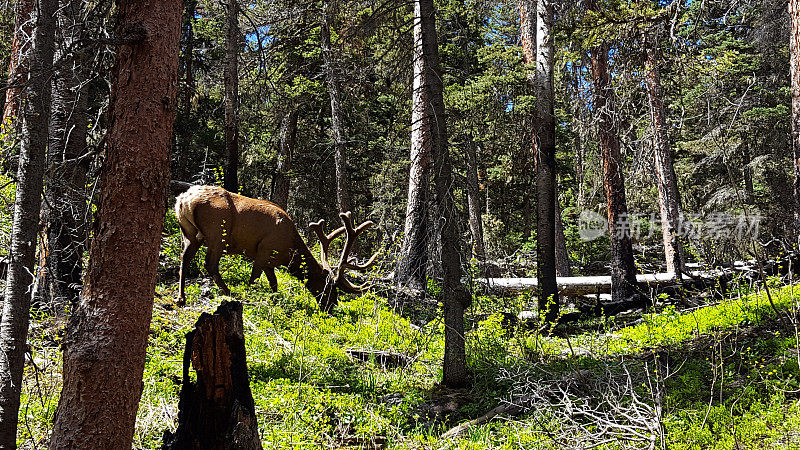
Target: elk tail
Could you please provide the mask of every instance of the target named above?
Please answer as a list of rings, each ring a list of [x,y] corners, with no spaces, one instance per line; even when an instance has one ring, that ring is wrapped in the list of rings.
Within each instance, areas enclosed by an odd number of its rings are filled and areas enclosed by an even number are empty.
[[[196,239],[202,241],[203,237],[198,227],[197,227],[194,215],[194,202],[192,201],[193,195],[188,190],[177,197],[175,205],[175,214],[183,234],[190,239]]]

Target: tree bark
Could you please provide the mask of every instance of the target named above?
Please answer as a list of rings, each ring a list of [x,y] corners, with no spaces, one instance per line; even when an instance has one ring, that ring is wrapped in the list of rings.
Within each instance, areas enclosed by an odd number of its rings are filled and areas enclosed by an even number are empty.
[[[45,191],[46,199],[43,216],[46,236],[45,269],[42,298],[48,297],[52,300],[66,299],[74,303],[79,295],[83,267],[82,260],[87,238],[88,201],[86,187],[90,159],[85,157],[88,125],[88,85],[83,54],[70,49],[80,38],[82,2],[75,0],[62,0],[56,16],[60,66],[56,68],[53,80],[52,109],[50,121],[50,135],[47,162],[50,170]]]
[[[435,10],[433,0],[416,0],[415,5],[415,56],[420,55],[422,68],[421,87],[426,93],[427,102],[424,106],[429,120],[431,156],[434,162],[434,176],[436,213],[441,221],[441,232],[443,283],[442,294],[445,331],[445,352],[443,364],[443,384],[452,388],[466,386],[470,380],[466,362],[464,335],[464,312],[471,302],[471,296],[460,281],[463,275],[456,208],[452,192],[452,168],[449,154],[442,77],[438,51]],[[415,60],[415,68],[420,62]]]
[[[682,246],[678,234],[680,228],[681,214],[680,200],[670,144],[658,64],[659,60],[657,42],[654,36],[648,36],[643,30],[642,35],[646,56],[644,64],[644,75],[650,110],[655,164],[656,182],[658,192],[662,226],[662,233],[667,271],[679,274],[684,271]]]
[[[333,137],[335,150],[336,194],[339,211],[349,211],[351,207],[347,166],[347,155],[346,142],[341,103],[341,91],[338,78],[338,69],[337,59],[332,50],[330,31],[332,19],[332,6],[327,2],[323,8],[323,20],[321,26],[321,38],[322,54],[325,66],[326,76],[326,83],[330,99],[331,113],[331,129]]]
[[[187,166],[189,161],[192,142],[191,137],[196,130],[192,129],[192,100],[195,89],[194,66],[194,50],[195,44],[194,23],[197,4],[197,0],[188,0],[184,2],[185,8],[182,23],[182,50],[181,55],[183,60],[179,67],[181,68],[183,81],[179,95],[179,113],[176,118],[176,122],[174,127],[175,141],[172,160],[172,177],[176,180],[187,180],[191,175]]]
[[[426,288],[426,270],[428,255],[429,226],[428,219],[428,196],[432,162],[431,155],[433,118],[429,109],[430,95],[427,85],[429,75],[423,51],[423,32],[419,12],[419,1],[415,1],[415,19],[413,33],[414,44],[413,53],[413,71],[412,110],[409,187],[404,228],[404,240],[394,280],[398,286],[424,292]]]
[[[539,41],[537,24],[541,3],[536,0],[519,0],[521,41],[522,45],[524,62],[530,66],[536,66],[536,70],[529,70],[527,74],[529,83],[534,87],[534,93],[537,98],[537,111],[534,119],[535,127],[548,126],[555,126],[554,118],[545,118],[545,123],[541,121],[541,116],[547,112],[542,113],[539,101],[543,102],[543,106],[546,110],[548,103],[554,104],[554,93],[548,98],[540,98],[540,94],[537,79],[537,71],[550,72],[549,82],[551,91],[553,91],[552,74],[553,70],[552,53],[552,37],[543,44],[551,48],[549,52],[550,56],[549,69],[543,66],[536,59],[540,57],[538,49]],[[556,254],[555,258],[556,274],[560,276],[567,276],[571,273],[561,217],[561,210],[558,198],[558,188],[556,179],[553,198],[555,221],[555,242]],[[527,211],[530,207],[529,195],[526,191],[523,206],[523,213],[525,220],[525,237],[528,237],[529,221]],[[537,149],[535,140],[539,138],[534,137],[532,152],[534,156],[534,164],[537,163]],[[543,7],[552,9],[552,1]],[[553,153],[555,148],[555,142],[553,138]],[[546,122],[552,120],[552,125]],[[553,116],[552,110],[548,115]],[[552,18],[549,25],[552,27]],[[555,168],[552,172],[555,176]],[[548,28],[547,32],[552,33]]]
[[[36,0],[18,0],[16,4],[15,19],[15,27],[10,52],[10,61],[3,113],[3,124],[7,124],[17,117],[21,101],[20,95],[23,93],[24,85],[28,78],[28,69],[25,64],[26,59],[25,54],[32,48],[26,36],[32,36],[33,28],[32,14]]]
[[[526,73],[529,85],[535,89],[536,83],[536,72],[535,68],[537,53],[537,20],[538,14],[537,7],[538,3],[537,0],[519,0],[518,5],[520,20],[520,37],[524,63],[529,67]],[[532,187],[527,173],[523,178],[524,188],[522,203],[523,233],[522,238],[527,241],[530,238],[532,226]],[[535,155],[533,140],[531,144],[530,152],[524,154],[525,160],[524,165],[528,167],[530,155]]]
[[[533,151],[537,193],[537,269],[540,289],[538,299],[539,313],[546,323],[556,323],[559,311],[559,298],[556,280],[556,204],[557,200],[556,191],[555,125],[553,78],[553,58],[554,54],[552,30],[554,19],[554,6],[551,0],[538,0],[537,15],[537,43],[535,88],[536,106],[534,125]]]
[[[614,302],[627,300],[637,295],[636,282],[636,270],[629,230],[621,226],[628,219],[624,180],[621,168],[622,164],[618,126],[616,122],[613,101],[613,91],[608,70],[608,59],[609,47],[607,43],[602,43],[590,50],[591,58],[591,69],[594,87],[594,105],[598,120],[598,129],[603,165],[603,180],[607,203],[607,210],[611,247],[611,256],[612,298]],[[587,9],[598,11],[597,0],[587,0]]]
[[[55,22],[54,16],[59,0],[37,0],[34,7],[35,27],[33,34],[33,48],[21,65],[28,67],[30,77],[25,86],[22,107],[22,127],[20,151],[8,268],[0,329],[0,366],[0,449],[16,449],[16,436],[30,312],[31,292],[41,202],[51,96],[50,76],[53,62]]]
[[[789,0],[788,8],[791,25],[789,45],[790,49],[790,60],[792,103],[792,146],[794,161],[793,167],[794,171],[794,224],[795,244],[800,246],[800,0]]]
[[[296,145],[297,127],[299,111],[297,107],[292,107],[291,111],[282,118],[280,130],[278,156],[275,176],[273,180],[272,201],[285,210],[287,209],[290,187],[290,177],[289,173],[292,165],[292,158],[294,154]]]
[[[470,135],[465,145],[467,161],[467,173],[466,177],[469,223],[470,231],[472,238],[472,251],[482,268],[487,259],[484,241],[484,237],[482,223],[482,211],[480,193],[480,188],[478,178],[478,169],[477,146]]]
[[[752,160],[748,137],[743,136],[741,139],[743,163],[743,165],[744,200],[746,204],[753,205],[754,200],[753,170],[750,164]]]
[[[532,68],[536,62],[537,52],[537,19],[538,15],[537,4],[537,0],[519,0],[518,5],[520,17],[520,37],[524,63],[531,68],[527,72],[528,81],[532,87],[536,85],[536,70]]]
[[[556,267],[556,275],[559,277],[568,277],[572,276],[572,272],[569,255],[566,245],[566,239],[561,214],[562,216],[558,189],[556,189],[554,202],[555,212],[555,245],[556,255],[555,259]]]
[[[165,212],[169,175],[168,167],[176,98],[178,55],[182,1],[122,0],[118,4],[118,23],[114,35],[130,37],[126,43],[118,46],[117,60],[112,75],[112,90],[105,166],[101,175],[100,196],[93,231],[88,269],[81,298],[69,322],[64,340],[63,388],[54,420],[50,449],[131,449],[138,404],[143,387],[142,380],[155,286],[162,227]]]
[[[585,107],[580,96],[580,74],[582,65],[574,64],[569,74],[569,88],[572,117],[572,125],[575,136],[574,141],[574,160],[573,165],[577,187],[575,204],[578,210],[583,210],[585,202],[584,183],[584,140],[583,127],[580,120],[582,116],[582,109]]]
[[[238,0],[226,0],[227,11],[225,31],[226,35],[225,43],[224,72],[225,145],[225,166],[223,187],[230,192],[239,192],[238,174],[239,158],[239,133],[238,112],[239,108],[238,87],[238,59],[240,39],[239,22],[238,24],[239,7]]]
[[[577,188],[575,204],[579,211],[583,210],[585,204],[584,181],[584,156],[583,139],[580,133],[576,133],[575,140],[575,158],[573,167],[575,171]]]
[[[246,361],[246,354],[242,316],[242,304],[238,302],[223,302],[213,315],[203,313],[198,320],[193,331],[187,333],[183,364],[183,378],[179,404],[178,427],[175,433],[165,432],[163,450],[252,450],[261,449],[253,398],[250,387]],[[192,383],[189,371],[190,363],[197,375],[197,381]]]

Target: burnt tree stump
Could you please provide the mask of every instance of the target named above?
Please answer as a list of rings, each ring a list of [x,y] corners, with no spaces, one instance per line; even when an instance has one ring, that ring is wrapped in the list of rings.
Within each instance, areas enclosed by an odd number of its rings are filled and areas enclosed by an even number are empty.
[[[198,320],[193,331],[187,333],[183,362],[183,378],[179,403],[178,427],[175,433],[165,431],[162,450],[246,450],[261,449],[253,398],[250,388],[246,363],[244,335],[242,316],[242,304],[238,302],[223,302],[214,314],[203,313]],[[197,381],[192,383],[189,374],[190,362],[197,375]]]

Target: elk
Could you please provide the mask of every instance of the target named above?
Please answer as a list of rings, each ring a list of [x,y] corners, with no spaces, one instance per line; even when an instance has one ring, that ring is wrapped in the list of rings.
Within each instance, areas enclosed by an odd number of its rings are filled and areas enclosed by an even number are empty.
[[[270,201],[254,199],[226,191],[222,188],[213,186],[193,186],[176,198],[175,211],[181,230],[183,245],[179,276],[179,290],[177,302],[179,306],[185,305],[185,270],[203,243],[207,246],[205,268],[225,296],[231,294],[219,272],[219,262],[223,253],[244,255],[253,261],[252,271],[249,281],[250,285],[259,278],[262,272],[266,275],[273,293],[277,291],[277,281],[274,271],[274,267],[285,266],[290,274],[304,282],[306,287],[316,298],[322,310],[328,311],[338,302],[338,290],[349,293],[358,294],[365,290],[366,285],[353,285],[346,277],[346,270],[366,271],[375,263],[377,252],[364,264],[360,265],[351,260],[351,250],[359,234],[374,224],[368,221],[354,227],[350,212],[339,213],[343,225],[329,234],[324,233],[324,220],[311,223],[309,227],[315,232],[321,244],[321,259],[317,260],[298,232],[295,223],[284,210]],[[346,237],[338,266],[332,266],[328,260],[329,244],[342,234]]]

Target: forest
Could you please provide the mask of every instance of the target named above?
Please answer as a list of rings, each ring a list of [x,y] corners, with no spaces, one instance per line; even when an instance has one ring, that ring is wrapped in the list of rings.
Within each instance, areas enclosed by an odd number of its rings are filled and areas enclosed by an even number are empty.
[[[6,0],[0,4],[0,284],[0,449],[246,449],[279,448],[382,449],[711,449],[800,448],[800,292],[794,293],[800,242],[800,0]]]

